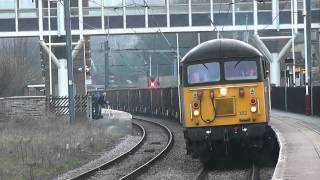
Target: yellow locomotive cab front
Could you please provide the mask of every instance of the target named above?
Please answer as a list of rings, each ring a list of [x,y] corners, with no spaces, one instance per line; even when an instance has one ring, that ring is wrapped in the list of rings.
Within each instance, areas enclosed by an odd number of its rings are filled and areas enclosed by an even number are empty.
[[[196,127],[215,126],[235,125],[253,123],[266,123],[267,119],[265,109],[265,90],[263,81],[258,83],[238,84],[226,84],[222,86],[218,85],[214,86],[186,87],[183,89],[184,101],[184,113],[185,127],[188,128]]]
[[[268,82],[266,72],[267,65],[261,53],[249,44],[237,40],[225,39],[218,39],[205,42],[197,46],[188,52],[181,61],[181,104],[182,120],[184,127],[184,135],[186,143],[187,152],[201,156],[200,159],[207,159],[208,154],[219,146],[226,147],[225,151],[229,151],[227,147],[231,144],[239,144],[255,148],[262,148],[265,135],[269,128],[268,123],[269,116],[268,91]]]

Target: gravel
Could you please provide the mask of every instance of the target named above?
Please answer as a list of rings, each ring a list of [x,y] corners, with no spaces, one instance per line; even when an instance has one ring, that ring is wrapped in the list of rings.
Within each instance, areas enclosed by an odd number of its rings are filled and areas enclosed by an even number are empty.
[[[263,168],[259,168],[259,173],[260,177],[259,175],[260,180],[268,180],[272,179],[272,178],[274,171],[275,168],[273,167],[267,167]]]
[[[70,171],[55,178],[55,180],[61,180],[68,179],[75,176],[85,172],[98,166],[100,166],[106,162],[118,156],[127,150],[131,148],[137,144],[141,139],[141,137],[128,135],[123,138],[123,140],[111,150],[106,152],[103,152],[100,157],[100,158],[93,160],[86,164],[80,167]]]
[[[163,158],[159,161],[153,165],[143,174],[137,179],[142,180],[151,180],[173,179],[177,180],[194,179],[203,166],[198,159],[193,159],[188,155],[186,154],[185,143],[183,136],[183,128],[178,122],[174,121],[160,119],[148,117],[144,117],[134,116],[137,118],[145,119],[155,121],[166,125],[173,131],[175,143],[172,150]],[[217,169],[209,171],[206,179],[227,179],[225,180],[234,179],[240,180],[243,179],[247,179],[247,177],[250,172],[250,168],[246,167],[242,168],[238,167],[237,168]],[[260,179],[263,180],[271,179],[275,167],[267,167],[265,168],[259,168]]]
[[[199,170],[201,169],[202,165],[198,159],[192,159],[190,156],[186,155],[185,144],[183,136],[183,130],[177,121],[172,121],[160,119],[152,118],[140,117],[143,119],[151,120],[168,126],[172,130],[174,137],[175,142],[171,151],[164,157],[159,161],[152,165],[145,173],[141,175],[138,179],[143,180],[151,180],[149,179],[155,180],[172,179],[179,180],[192,179]],[[135,117],[139,118],[138,116]]]
[[[211,180],[219,180],[223,179],[228,180],[244,180],[248,179],[248,175],[250,170],[248,169],[233,169],[229,170],[223,170],[209,171],[207,175],[206,179]]]
[[[104,179],[109,180],[114,179],[118,179],[129,173],[148,161],[158,154],[166,145],[168,138],[164,130],[153,124],[145,122],[137,122],[145,127],[147,137],[143,145],[135,152],[126,158],[110,167],[108,169],[97,172],[91,179]]]

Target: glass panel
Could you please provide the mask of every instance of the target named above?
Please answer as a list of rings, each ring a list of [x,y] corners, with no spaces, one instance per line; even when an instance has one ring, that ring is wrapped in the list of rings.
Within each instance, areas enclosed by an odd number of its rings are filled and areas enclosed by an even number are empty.
[[[146,0],[147,4],[150,6],[165,6],[166,2],[166,0]]]
[[[104,6],[107,7],[122,7],[122,1],[120,0],[104,0]]]
[[[52,8],[51,6],[50,11],[50,16],[52,17],[56,17],[57,15],[57,9],[56,8]],[[43,15],[44,17],[48,17],[48,8],[43,8]]]
[[[129,5],[126,9],[126,14],[129,15],[142,15],[144,16],[145,12],[144,14],[144,10],[145,8],[141,6],[130,6],[129,8]]]
[[[71,12],[71,16],[74,17],[78,16],[78,14],[79,10],[78,12],[79,8],[77,7],[71,7],[70,10]]]
[[[123,9],[120,7],[106,7],[104,10],[104,14],[107,16],[122,16],[123,14]]]
[[[152,6],[148,5],[150,6],[148,12],[150,15],[153,14],[166,14],[166,6],[162,5],[164,6],[160,5],[150,5]]]
[[[212,62],[210,63],[206,63],[200,64],[190,65],[187,67],[188,81],[189,84],[205,83],[210,82],[215,82],[220,80],[220,66],[218,62]]]
[[[320,1],[318,0],[311,0],[311,8],[314,9],[320,9]]]
[[[193,0],[191,1],[192,3],[192,13],[210,13],[210,0],[203,0],[201,1],[197,0]]]
[[[30,1],[24,0],[19,0],[19,9],[29,9],[36,8],[36,1],[34,1],[28,0]]]
[[[226,62],[224,63],[225,77],[226,80],[253,80],[258,78],[257,68],[257,64],[256,61],[245,61],[240,60],[236,61],[232,61]]]
[[[0,13],[0,19],[6,19],[15,18],[15,11],[13,10],[1,10]]]
[[[139,6],[140,4],[140,6],[144,5],[144,0],[126,0],[126,5],[128,6],[135,5]]]
[[[236,0],[235,3],[235,12],[253,12],[253,1],[251,0]]]
[[[89,0],[88,3],[88,7],[101,7],[102,5],[101,0]]]
[[[35,9],[23,9],[18,10],[18,17],[21,18],[36,18],[38,13],[39,12]]]
[[[3,0],[1,1],[0,2],[0,9],[14,9],[15,5],[15,0],[4,0],[6,1]]]
[[[101,16],[101,8],[99,7],[92,8],[94,7],[90,8],[83,8],[83,15],[86,16]]]

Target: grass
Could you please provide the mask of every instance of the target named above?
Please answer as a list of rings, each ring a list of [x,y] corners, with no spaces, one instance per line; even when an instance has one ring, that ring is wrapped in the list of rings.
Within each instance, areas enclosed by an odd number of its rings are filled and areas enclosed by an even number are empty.
[[[65,118],[57,118],[50,116],[36,120],[28,118],[4,121],[0,121],[0,180],[17,180],[28,179],[37,180],[50,179],[71,169],[73,169],[97,157],[101,152],[111,148],[117,141],[121,137],[116,137],[106,131],[106,128],[100,127],[94,127],[85,120],[70,126]]]

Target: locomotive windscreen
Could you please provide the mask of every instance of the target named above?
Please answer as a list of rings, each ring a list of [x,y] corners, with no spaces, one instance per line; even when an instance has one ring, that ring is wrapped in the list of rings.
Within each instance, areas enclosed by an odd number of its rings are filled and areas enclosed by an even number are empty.
[[[224,63],[224,67],[225,77],[226,80],[255,80],[258,78],[257,67],[257,62],[255,61],[242,61],[238,60],[240,61],[229,61]]]

